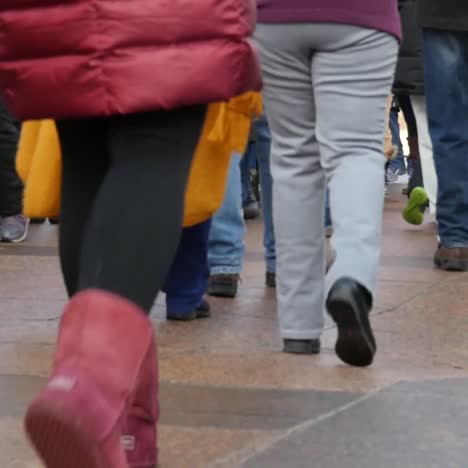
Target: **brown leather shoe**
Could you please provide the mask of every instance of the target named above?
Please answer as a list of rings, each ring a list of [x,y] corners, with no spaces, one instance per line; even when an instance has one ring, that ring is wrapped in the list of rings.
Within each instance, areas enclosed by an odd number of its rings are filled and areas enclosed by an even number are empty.
[[[468,247],[453,248],[449,248],[439,245],[438,249],[435,255],[434,262],[436,266],[441,269],[447,271],[468,271]]]

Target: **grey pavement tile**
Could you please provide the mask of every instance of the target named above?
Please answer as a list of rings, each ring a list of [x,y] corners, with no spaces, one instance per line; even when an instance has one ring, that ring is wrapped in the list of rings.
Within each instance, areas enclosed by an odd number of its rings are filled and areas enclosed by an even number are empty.
[[[35,256],[50,257],[54,257],[58,256],[58,250],[56,247],[46,246],[36,246],[24,244],[16,244],[18,245],[6,246],[0,246],[0,256]]]
[[[252,458],[242,465],[246,468],[279,467],[298,468],[307,467],[322,468],[389,468],[393,467],[424,468],[462,468],[468,466],[468,379],[450,379],[438,381],[397,384],[326,420],[322,421],[277,443],[267,451]]]
[[[311,418],[317,417],[360,397],[358,393],[307,390],[307,391],[264,389],[220,388],[205,386],[195,386],[166,383],[162,385],[161,391],[162,423],[190,427],[204,426],[234,429],[252,429],[269,430],[286,429]]]
[[[288,428],[312,417],[317,417],[359,397],[357,393],[318,391],[291,391],[260,389],[253,390],[229,388],[162,383],[160,391],[160,401],[162,410],[161,424],[184,427],[215,427],[227,429],[248,429],[271,430]],[[22,416],[28,404],[46,382],[43,378],[20,375],[0,375],[0,418],[17,418]]]

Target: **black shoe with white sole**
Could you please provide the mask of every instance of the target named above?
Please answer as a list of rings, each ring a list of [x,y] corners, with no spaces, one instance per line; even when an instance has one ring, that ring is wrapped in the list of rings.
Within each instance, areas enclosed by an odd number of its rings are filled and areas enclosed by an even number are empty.
[[[368,366],[372,364],[376,350],[376,344],[369,319],[369,314],[372,307],[372,296],[364,287],[355,281],[349,278],[342,278],[335,283],[330,292],[327,301],[327,310],[337,325],[338,331],[338,337],[335,348],[336,353],[341,360],[350,366],[363,367]]]

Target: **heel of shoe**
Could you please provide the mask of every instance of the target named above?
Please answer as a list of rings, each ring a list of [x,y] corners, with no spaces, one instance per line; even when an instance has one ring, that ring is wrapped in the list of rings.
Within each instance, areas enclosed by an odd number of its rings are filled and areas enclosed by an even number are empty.
[[[156,443],[156,428],[155,423],[131,413],[130,412],[124,432],[121,438],[121,443],[122,447],[125,452],[129,468],[156,468],[157,464],[158,454]]]
[[[338,332],[338,337],[335,348],[337,356],[344,362],[349,365],[357,367],[365,367],[371,365],[376,351],[376,346],[368,315],[370,310],[372,301],[370,295],[364,288],[354,281],[346,278],[338,281],[332,289],[327,301],[327,308],[330,315],[336,323]]]
[[[48,468],[128,468],[123,451],[120,445],[120,427],[117,437],[113,434],[118,426],[118,419],[115,412],[108,404],[97,386],[85,373],[78,370],[66,369],[62,368],[49,382],[47,386],[39,396],[30,406],[27,412],[25,420],[25,429],[32,443]]]
[[[100,453],[97,443],[80,423],[80,418],[61,403],[60,399],[55,400],[43,398],[34,402],[28,410],[25,421],[25,429],[33,445],[45,464],[46,468],[59,468],[63,467],[72,468],[106,468],[105,462]]]

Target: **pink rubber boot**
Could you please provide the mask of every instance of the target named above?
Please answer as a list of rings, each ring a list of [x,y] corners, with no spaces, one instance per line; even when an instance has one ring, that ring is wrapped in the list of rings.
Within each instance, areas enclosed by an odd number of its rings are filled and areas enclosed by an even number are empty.
[[[133,404],[129,410],[127,419],[123,429],[122,444],[126,454],[129,467],[134,468],[156,468],[158,455],[157,444],[157,424],[159,416],[158,394],[159,390],[158,367],[156,349],[154,339],[152,344],[144,362],[142,368],[141,380],[134,398]]]
[[[154,335],[150,321],[139,308],[122,297],[99,290],[87,290],[76,295],[67,306],[61,322],[56,354],[52,374],[44,390],[31,405],[26,416],[25,426],[30,439],[48,468],[128,468],[126,457],[121,445],[123,426],[139,385],[145,374],[142,370],[148,355],[154,354]]]

